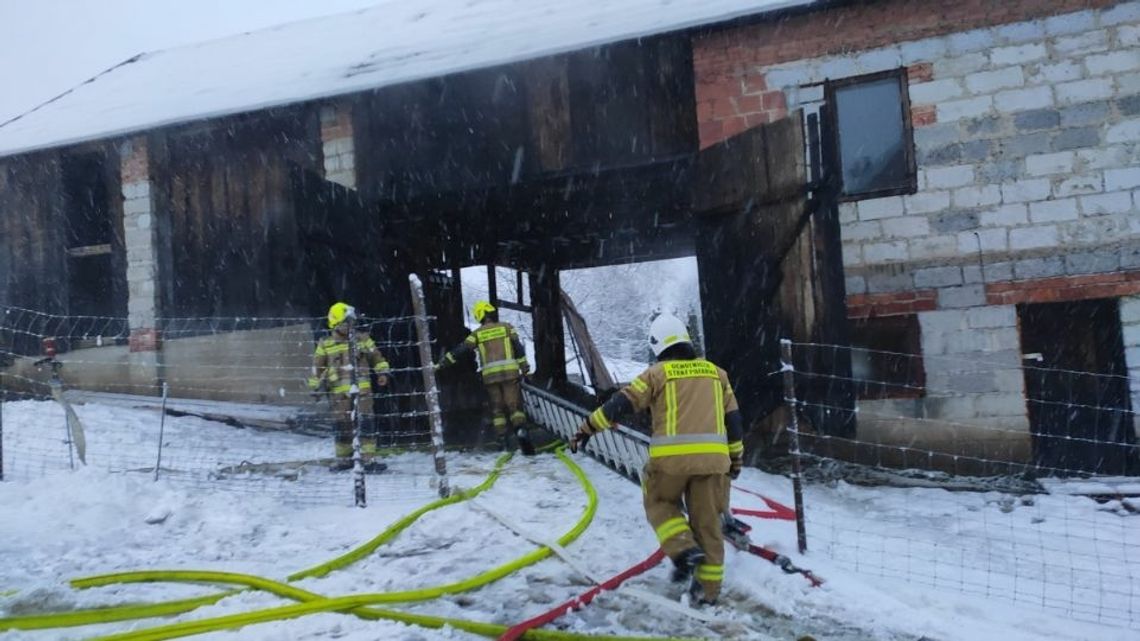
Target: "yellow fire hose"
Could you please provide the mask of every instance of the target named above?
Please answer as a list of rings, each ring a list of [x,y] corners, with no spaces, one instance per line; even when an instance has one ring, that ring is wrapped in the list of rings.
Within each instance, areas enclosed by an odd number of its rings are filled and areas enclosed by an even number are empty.
[[[475,589],[550,556],[551,548],[543,547],[524,556],[465,580],[441,586],[389,593],[356,595],[328,598],[282,583],[250,575],[220,572],[186,571],[150,571],[119,573],[74,580],[71,584],[78,589],[114,584],[157,581],[221,583],[266,591],[282,597],[298,600],[298,604],[169,625],[102,637],[102,641],[153,641],[176,638],[213,631],[238,628],[256,623],[292,618],[318,612],[348,612],[366,619],[385,619],[432,628],[450,626],[470,632],[495,637],[506,631],[508,626],[401,612],[371,607],[376,604],[430,600],[444,595]],[[62,627],[183,613],[218,601],[241,590],[230,590],[214,595],[156,604],[118,607],[0,619],[0,630],[7,628],[29,629]],[[289,576],[288,581],[324,576],[360,560],[397,535],[429,511],[476,496],[493,484],[511,454],[499,458],[492,473],[477,487],[431,503],[402,518],[372,540],[336,559]],[[582,470],[560,450],[555,453],[573,472],[589,497],[586,509],[572,529],[557,540],[559,546],[575,540],[588,526],[596,512],[597,494]],[[633,641],[636,637],[582,635],[564,632],[533,630],[523,638],[557,641],[577,639]]]

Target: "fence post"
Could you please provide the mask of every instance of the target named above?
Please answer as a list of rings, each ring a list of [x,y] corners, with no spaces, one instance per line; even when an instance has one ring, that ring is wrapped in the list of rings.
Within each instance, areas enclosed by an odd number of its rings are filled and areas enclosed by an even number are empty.
[[[802,473],[800,444],[798,427],[797,402],[795,392],[795,369],[792,354],[792,341],[788,339],[781,339],[781,355],[784,391],[784,399],[790,414],[788,430],[789,436],[789,448],[792,459],[792,476],[797,532],[797,539],[798,549],[801,554],[806,552],[807,547],[805,522],[802,489]]]
[[[160,427],[154,479],[157,483],[159,477],[164,437],[164,428],[168,395],[168,383],[164,380],[161,387],[162,397],[160,415]]]
[[[362,430],[359,403],[360,392],[357,368],[358,364],[358,350],[356,340],[356,329],[354,319],[350,317],[344,321],[348,326],[348,337],[350,385],[349,390],[352,426],[353,427],[352,454],[354,486],[354,505],[361,508],[366,507],[366,488],[365,473],[362,455]]]
[[[434,460],[439,494],[442,499],[451,495],[447,476],[440,402],[434,367],[434,361],[431,350],[431,341],[428,324],[422,283],[415,274],[410,274],[409,277],[421,365],[426,403],[432,436],[432,452]]]

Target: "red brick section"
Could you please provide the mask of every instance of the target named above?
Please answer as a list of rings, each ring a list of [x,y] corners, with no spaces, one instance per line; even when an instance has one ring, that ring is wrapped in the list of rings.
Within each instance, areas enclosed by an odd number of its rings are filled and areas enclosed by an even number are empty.
[[[147,143],[145,137],[136,137],[131,139],[122,147],[121,166],[121,179],[124,184],[149,181],[149,164]]]
[[[824,11],[799,15],[778,21],[732,28],[692,39],[700,144],[703,149],[747,128],[783,117],[787,113],[781,88],[767,86],[765,72],[769,66],[799,60],[854,52],[892,44],[1086,9],[1117,5],[1120,0],[884,0],[877,2],[863,2]],[[919,64],[909,69],[912,83],[933,79],[932,67]],[[922,125],[933,124],[934,112],[929,108],[918,113]],[[761,96],[760,109],[752,102],[739,103],[732,100],[751,96]]]
[[[936,123],[936,108],[932,104],[913,107],[911,111],[912,125],[915,127],[921,127],[930,125]]]
[[[353,130],[350,112],[347,107],[339,106],[335,109],[335,115],[332,119],[321,118],[321,138],[323,142],[344,138],[351,138],[353,135]]]
[[[924,311],[932,311],[936,309],[937,295],[936,290],[929,289],[915,291],[867,294],[855,294],[847,296],[848,317],[852,319],[859,319],[875,317],[909,315]]]
[[[909,83],[914,84],[928,82],[932,81],[934,77],[932,62],[923,62],[910,65],[907,69],[907,76]]]
[[[1123,272],[992,283],[986,285],[987,303],[993,305],[1006,305],[1013,304],[1063,302],[1102,298],[1113,298],[1140,294],[1140,271]]]
[[[157,351],[159,348],[159,340],[158,331],[153,328],[132,329],[129,338],[129,352],[140,352]]]

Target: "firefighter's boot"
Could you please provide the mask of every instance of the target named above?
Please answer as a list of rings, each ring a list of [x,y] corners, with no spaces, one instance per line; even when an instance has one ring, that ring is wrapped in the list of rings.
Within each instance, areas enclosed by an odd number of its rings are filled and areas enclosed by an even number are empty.
[[[516,436],[519,448],[522,454],[526,456],[531,456],[535,455],[536,451],[532,442],[529,437],[529,432],[526,426],[520,426],[516,428]]]
[[[705,553],[698,547],[692,547],[679,554],[673,561],[675,566],[672,575],[672,581],[680,583],[688,583],[692,578],[697,566],[705,561],[706,557]]]

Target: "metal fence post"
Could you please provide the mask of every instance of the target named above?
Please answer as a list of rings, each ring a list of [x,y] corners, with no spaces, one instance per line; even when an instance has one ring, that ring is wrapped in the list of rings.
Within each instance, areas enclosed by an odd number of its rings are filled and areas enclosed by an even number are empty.
[[[354,503],[356,507],[366,508],[366,487],[365,474],[362,455],[362,430],[359,403],[360,392],[359,385],[359,375],[357,371],[359,353],[356,341],[356,329],[354,320],[350,317],[343,321],[348,324],[348,338],[350,385],[349,391],[351,412],[350,416],[353,430],[352,453],[354,488]]]
[[[440,498],[447,498],[450,494],[445,459],[441,409],[437,384],[435,377],[434,362],[431,350],[431,340],[428,323],[422,283],[414,273],[409,276],[424,388],[425,396],[432,437],[432,450]]]
[[[158,443],[158,450],[155,468],[154,481],[158,481],[159,477],[161,462],[164,437],[164,430],[168,392],[168,383],[164,380],[161,387],[162,397],[160,415],[160,427]]]
[[[781,339],[781,353],[784,393],[784,399],[790,414],[788,430],[789,436],[789,448],[792,459],[792,476],[797,532],[798,549],[801,554],[806,552],[807,546],[803,499],[802,492],[802,476],[801,453],[798,426],[797,403],[795,392],[795,370],[792,354],[792,341],[788,339]]]

